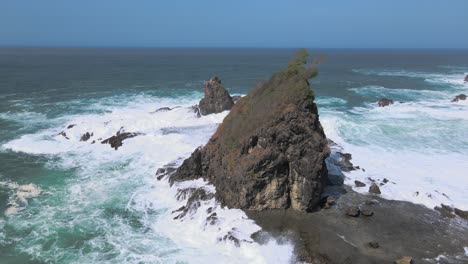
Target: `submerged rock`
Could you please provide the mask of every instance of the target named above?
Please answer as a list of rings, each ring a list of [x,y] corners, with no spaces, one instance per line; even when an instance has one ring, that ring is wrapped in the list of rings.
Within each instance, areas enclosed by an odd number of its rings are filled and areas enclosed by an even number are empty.
[[[226,110],[230,110],[234,104],[233,100],[229,94],[222,85],[220,79],[216,76],[207,81],[204,84],[204,90],[205,96],[199,103],[198,107],[201,115],[205,115],[222,112]]]
[[[378,101],[378,105],[379,107],[383,107],[388,106],[394,103],[393,100],[387,98],[383,98]]]
[[[110,144],[112,148],[113,148],[116,150],[121,146],[124,144],[122,142],[126,139],[135,137],[141,134],[139,133],[127,132],[123,132],[120,130],[113,136],[102,141],[101,144]]]
[[[93,137],[93,133],[86,132],[86,133],[81,136],[80,141],[85,141],[89,140],[92,135]]]
[[[465,84],[467,81],[468,83],[468,75],[466,75],[464,79]]]
[[[462,94],[455,96],[454,100],[453,98],[451,102],[457,102],[461,100],[466,100],[466,96],[467,97],[465,94]]]
[[[76,126],[76,124],[71,124],[67,126],[67,129],[70,129]]]
[[[69,138],[66,133],[66,132],[63,131],[58,134],[59,135],[60,135],[67,139],[69,139]]]
[[[250,93],[235,104],[206,146],[197,149],[169,178],[170,182],[204,178],[216,186],[216,198],[223,205],[228,207],[255,210],[282,208],[292,208],[298,210],[310,210],[318,205],[327,175],[325,159],[330,153],[325,135],[319,120],[313,93],[309,86],[308,80],[316,75],[316,69],[306,66],[308,53],[304,51],[290,62],[288,68],[277,73],[268,81],[252,89]],[[215,78],[213,85],[219,85]]]
[[[365,187],[366,185],[366,184],[360,181],[356,180],[354,182],[356,187]]]

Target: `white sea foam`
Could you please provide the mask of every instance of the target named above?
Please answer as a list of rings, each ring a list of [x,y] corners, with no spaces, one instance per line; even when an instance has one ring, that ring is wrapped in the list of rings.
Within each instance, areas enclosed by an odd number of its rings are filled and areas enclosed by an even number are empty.
[[[49,160],[48,166],[59,170],[75,170],[77,176],[68,180],[65,188],[47,190],[57,203],[52,204],[46,200],[39,200],[40,209],[23,221],[20,213],[9,216],[18,218],[14,223],[16,230],[21,230],[36,227],[34,232],[29,232],[18,244],[18,248],[43,261],[58,262],[64,259],[78,263],[105,261],[136,263],[140,262],[241,263],[286,263],[292,258],[292,244],[279,244],[273,239],[265,245],[260,245],[252,241],[249,235],[261,229],[240,210],[223,208],[212,199],[203,203],[197,211],[181,220],[175,220],[171,212],[186,203],[175,198],[176,190],[184,186],[170,187],[166,180],[158,181],[154,175],[157,168],[182,157],[187,157],[197,146],[205,144],[227,112],[197,118],[188,106],[195,104],[196,100],[188,98],[169,99],[146,96],[139,101],[132,98],[113,103],[108,101],[93,107],[103,110],[101,114],[64,115],[50,122],[61,122],[62,126],[42,130],[34,134],[24,135],[3,145],[5,150],[41,155],[52,155],[59,158]],[[81,249],[66,248],[54,239],[71,227],[74,233],[93,234],[83,242]],[[125,140],[117,151],[100,141],[113,135],[122,128],[126,131],[143,133],[136,137]],[[215,225],[206,225],[207,211],[212,206],[220,219]],[[242,241],[238,248],[230,241],[218,241],[229,232]],[[202,186],[211,192],[215,188],[199,180],[180,184]],[[42,246],[46,239],[52,239],[51,250],[43,250]],[[79,140],[85,132],[94,133],[86,143]],[[183,106],[166,112],[154,112],[157,108]],[[64,130],[67,138],[58,134]],[[67,130],[69,124],[77,125]]]
[[[464,78],[468,73],[454,73],[448,74],[438,73],[420,72],[416,72],[401,70],[377,70],[357,69],[353,69],[353,73],[354,72],[366,75],[391,76],[400,77],[404,77],[422,79],[428,83],[441,84],[448,84],[455,85],[459,87],[463,87],[464,83]]]
[[[347,173],[345,183],[354,186],[354,179],[369,183],[371,178],[380,182],[385,178],[391,182],[381,186],[383,197],[389,199],[404,200],[426,205],[430,208],[443,204],[451,205],[464,210],[468,210],[468,194],[466,193],[468,164],[468,139],[465,134],[468,129],[468,104],[462,101],[455,103],[449,101],[453,96],[451,89],[434,91],[430,90],[419,91],[407,89],[389,89],[382,87],[365,87],[351,89],[357,93],[372,97],[378,96],[410,100],[404,104],[399,102],[387,107],[377,107],[375,102],[367,104],[361,107],[355,107],[348,112],[321,110],[321,121],[327,136],[343,147],[345,152],[351,153],[353,157],[352,162],[366,170]],[[363,193],[368,192],[368,188],[354,188]],[[407,76],[407,72],[393,72],[392,74]]]

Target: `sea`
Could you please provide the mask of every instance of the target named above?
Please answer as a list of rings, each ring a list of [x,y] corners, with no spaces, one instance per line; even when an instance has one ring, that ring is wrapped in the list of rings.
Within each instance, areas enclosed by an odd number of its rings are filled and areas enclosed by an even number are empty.
[[[209,183],[199,180],[170,185],[165,179],[158,181],[155,175],[157,169],[169,163],[179,163],[195,149],[207,142],[228,112],[198,117],[191,109],[203,96],[203,81],[218,75],[231,95],[244,95],[260,81],[266,80],[275,72],[285,66],[294,53],[295,49],[170,49],[130,48],[0,48],[0,263],[287,263],[293,256],[293,246],[287,239],[269,238],[261,245],[252,240],[251,235],[262,229],[241,210],[221,207],[214,199],[204,202],[198,210],[182,220],[174,218],[173,211],[186,203],[175,198],[178,189],[193,186],[216,190]],[[311,80],[322,125],[328,138],[334,141],[342,153],[352,153],[352,163],[361,169],[344,174],[344,183],[352,186],[357,192],[367,193],[367,188],[354,187],[354,181],[370,182],[386,182],[381,188],[383,198],[407,201],[433,208],[441,203],[468,211],[468,101],[450,102],[457,94],[468,93],[468,85],[463,81],[468,72],[468,50],[365,50],[309,49],[312,58],[320,58],[319,75]],[[118,131],[139,132],[139,136],[125,140],[117,151],[100,141],[113,135]],[[207,210],[213,207],[220,220],[214,225],[206,225]],[[377,101],[383,97],[392,99],[395,103],[387,107],[377,107]],[[238,247],[230,240],[222,239],[229,231],[242,241]],[[89,141],[79,141],[86,132],[93,133]],[[161,107],[170,107],[174,110],[154,112]]]

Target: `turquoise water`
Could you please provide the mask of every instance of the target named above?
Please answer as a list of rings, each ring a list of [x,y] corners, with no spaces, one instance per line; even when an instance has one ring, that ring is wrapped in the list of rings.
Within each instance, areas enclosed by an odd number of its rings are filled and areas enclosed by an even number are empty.
[[[246,94],[256,81],[265,79],[286,63],[294,50],[156,49],[3,49],[0,56],[0,263],[201,263],[212,262],[237,263],[261,263],[286,262],[291,256],[291,244],[272,240],[268,245],[243,242],[240,248],[218,239],[234,228],[238,237],[247,237],[259,228],[239,210],[216,209],[222,221],[214,227],[204,225],[205,214],[202,209],[184,222],[173,220],[172,212],[184,203],[173,198],[177,188],[156,180],[154,174],[157,168],[187,156],[198,146],[206,142],[226,113],[198,118],[188,109],[202,97],[203,81],[217,74],[232,94]],[[319,50],[314,53],[326,56],[318,78],[312,81],[326,134],[353,155],[353,162],[367,170],[349,174],[346,181],[386,178],[398,184],[382,188],[384,198],[413,201],[430,207],[444,203],[467,209],[468,198],[464,191],[468,183],[463,174],[467,170],[468,146],[468,103],[450,103],[455,94],[467,93],[468,85],[463,83],[464,75],[468,73],[468,51],[393,51]],[[116,133],[122,127],[129,132],[140,132],[145,134],[128,140],[116,151],[105,145],[79,141],[81,134],[93,132],[93,139],[106,138]],[[375,108],[375,102],[382,97],[390,97],[398,103],[387,108]],[[183,106],[170,112],[150,113],[161,107]],[[66,130],[68,140],[57,134]],[[217,206],[213,200],[202,207]],[[65,129],[69,124],[77,124],[72,129]],[[414,196],[416,190],[425,195]],[[206,183],[195,182],[189,184],[202,185]]]

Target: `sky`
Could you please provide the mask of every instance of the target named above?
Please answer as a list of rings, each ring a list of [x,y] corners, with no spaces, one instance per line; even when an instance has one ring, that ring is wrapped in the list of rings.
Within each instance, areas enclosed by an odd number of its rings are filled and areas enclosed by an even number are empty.
[[[144,47],[251,47],[294,48],[300,47],[315,48],[468,48],[468,0],[326,0],[184,0],[136,0],[132,1],[114,0],[0,0],[0,46]]]

